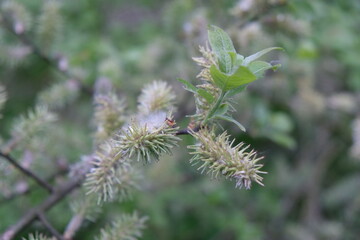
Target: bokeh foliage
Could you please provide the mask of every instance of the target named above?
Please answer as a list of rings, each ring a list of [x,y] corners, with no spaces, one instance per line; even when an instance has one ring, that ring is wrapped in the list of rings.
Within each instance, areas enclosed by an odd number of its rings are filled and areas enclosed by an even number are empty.
[[[231,123],[224,127],[237,134],[237,142],[243,141],[250,144],[265,156],[265,187],[256,186],[250,191],[234,189],[233,184],[222,180],[212,180],[198,173],[189,163],[190,156],[183,150],[194,141],[190,136],[183,137],[184,141],[177,152],[150,165],[140,166],[146,176],[141,191],[133,195],[132,200],[122,203],[115,202],[105,206],[105,213],[94,222],[88,221],[76,239],[92,239],[107,222],[123,212],[132,213],[134,208],[148,217],[142,239],[356,239],[360,234],[360,166],[360,141],[359,120],[360,63],[358,55],[360,51],[360,2],[356,0],[343,1],[339,0],[282,0],[202,1],[198,0],[114,1],[60,0],[58,32],[44,50],[56,57],[66,59],[73,74],[82,79],[85,85],[91,86],[101,77],[109,79],[118,94],[128,99],[127,107],[134,109],[142,87],[154,79],[164,79],[176,90],[177,110],[173,112],[179,125],[186,126],[185,115],[193,113],[195,106],[176,78],[188,79],[194,83],[198,70],[191,57],[199,56],[198,45],[205,43],[208,23],[220,26],[229,33],[238,51],[247,56],[264,48],[278,46],[285,49],[287,53],[275,53],[283,67],[275,73],[270,72],[236,99],[236,107],[241,110],[234,117],[246,127],[247,133],[242,133]],[[12,123],[21,113],[26,114],[41,98],[37,96],[55,83],[61,85],[67,79],[34,54],[4,29],[0,30],[0,80],[6,90],[8,99],[2,111],[0,133],[5,138],[11,136]],[[40,138],[32,148],[46,150],[47,155],[41,154],[30,157],[46,164],[32,166],[46,176],[61,165],[64,159],[71,163],[79,161],[81,156],[91,152],[95,127],[92,123],[93,109],[91,96],[84,93],[70,97],[68,102],[52,106],[57,109],[58,120],[46,132],[46,140]],[[12,202],[0,203],[0,216],[8,216],[0,221],[0,233],[27,209],[44,198],[45,192],[37,190]],[[24,17],[29,24],[30,34],[40,33],[38,17],[47,1],[16,0],[29,12]],[[70,217],[69,205],[63,203],[50,211],[49,218],[58,229],[64,229]],[[23,152],[19,151],[14,155],[20,159],[28,159]],[[35,225],[30,231],[43,230]],[[23,177],[16,175],[19,185]],[[33,38],[40,44],[41,39]]]

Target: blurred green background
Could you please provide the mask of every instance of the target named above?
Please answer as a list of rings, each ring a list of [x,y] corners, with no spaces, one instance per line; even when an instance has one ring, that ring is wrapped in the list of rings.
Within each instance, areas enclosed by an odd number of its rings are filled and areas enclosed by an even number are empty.
[[[62,26],[50,48],[45,49],[50,55],[67,59],[69,67],[90,88],[101,76],[109,79],[117,93],[127,98],[130,110],[136,108],[136,98],[143,85],[157,79],[166,80],[177,93],[176,121],[183,127],[189,122],[184,116],[194,112],[194,101],[190,94],[185,91],[175,78],[183,78],[195,83],[199,69],[191,58],[199,56],[198,45],[205,45],[208,24],[218,25],[229,33],[239,53],[246,56],[265,48],[275,46],[282,47],[287,51],[273,54],[267,59],[277,59],[283,66],[276,72],[269,72],[265,78],[253,83],[237,100],[237,118],[248,130],[244,134],[232,125],[223,125],[237,140],[251,144],[265,159],[265,187],[254,185],[251,190],[234,189],[234,183],[200,174],[189,162],[186,145],[194,143],[188,135],[172,156],[166,156],[157,163],[141,166],[145,174],[143,188],[130,202],[106,204],[103,214],[94,222],[87,222],[75,239],[92,239],[108,219],[114,219],[118,213],[135,210],[149,217],[143,239],[178,240],[307,239],[359,239],[360,233],[360,40],[360,0],[320,0],[223,0],[152,0],[114,1],[60,0]],[[0,29],[0,78],[8,93],[8,100],[2,112],[0,132],[4,142],[8,138],[14,119],[34,106],[39,93],[53,84],[67,80],[36,55],[32,54],[6,29]],[[60,118],[55,127],[46,133],[49,143],[37,157],[54,163],[62,157],[72,164],[83,155],[91,153],[94,128],[92,124],[93,108],[91,96],[83,93],[58,110]],[[42,191],[34,191],[29,195],[0,205],[0,232],[15,222],[22,213],[46,196]],[[36,41],[37,18],[45,1],[33,0],[17,0],[27,8],[32,26],[30,32]],[[50,211],[50,219],[58,229],[64,229],[71,215],[65,202]],[[54,165],[48,163],[33,167],[45,174]],[[26,231],[43,230],[41,226],[36,224]],[[23,154],[20,148],[14,155],[19,157]]]

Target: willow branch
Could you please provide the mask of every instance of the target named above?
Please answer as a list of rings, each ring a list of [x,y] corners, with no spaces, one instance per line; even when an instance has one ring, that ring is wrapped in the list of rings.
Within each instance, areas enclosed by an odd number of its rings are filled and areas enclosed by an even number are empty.
[[[18,192],[14,192],[7,196],[1,199],[0,200],[0,205],[13,200],[21,196],[27,195],[37,187],[37,185],[31,185],[22,191]],[[56,177],[60,176],[68,172],[68,169],[62,169],[54,173],[45,179],[45,182],[49,182],[53,181]]]
[[[52,186],[51,186],[46,182],[31,171],[30,170],[23,167],[13,158],[8,154],[4,154],[3,152],[0,152],[0,156],[4,158],[6,160],[13,166],[25,175],[31,178],[37,182],[38,184],[49,192],[53,192]]]
[[[52,225],[48,220],[45,215],[41,212],[37,214],[38,218],[42,223],[49,231],[57,240],[65,240],[65,239]]]
[[[179,130],[174,134],[176,135],[190,135],[192,131],[193,132],[198,132],[201,128],[200,126],[196,126],[196,127],[192,129],[190,128],[183,129]]]
[[[68,224],[65,231],[63,235],[65,239],[72,239],[73,237],[80,228],[84,220],[84,214],[77,214],[75,215],[74,215]]]
[[[25,33],[17,33],[12,26],[11,20],[8,17],[6,13],[2,12],[0,12],[2,15],[2,22],[5,28],[10,32],[25,45],[31,48],[32,52],[58,72],[64,76],[71,79],[75,80],[82,90],[88,94],[92,95],[93,94],[93,90],[82,83],[82,81],[72,74],[67,70],[63,69],[59,66],[59,62],[58,59],[52,57],[47,55],[43,52],[41,50]]]
[[[7,229],[1,236],[0,234],[0,240],[10,240],[14,238],[18,233],[29,225],[38,218],[38,213],[44,213],[55,205],[64,198],[75,189],[80,186],[85,176],[84,174],[70,180],[61,186],[57,189],[55,189],[53,193],[42,203],[39,206],[29,210],[19,221],[12,226]]]

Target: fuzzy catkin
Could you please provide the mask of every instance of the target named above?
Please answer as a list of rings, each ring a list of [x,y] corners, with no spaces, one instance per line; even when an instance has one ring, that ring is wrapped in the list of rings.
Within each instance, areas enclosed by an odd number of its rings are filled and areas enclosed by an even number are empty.
[[[123,214],[115,221],[109,226],[101,230],[100,236],[95,238],[97,240],[136,240],[142,237],[142,231],[145,227],[145,223],[148,218],[146,217],[141,217],[135,212],[132,214]]]
[[[88,174],[86,180],[85,185],[88,190],[88,194],[94,193],[98,193],[98,203],[105,202],[113,199],[115,195],[113,186],[116,184],[120,184],[121,182],[119,178],[119,168],[124,168],[124,169],[132,167],[128,163],[123,157],[123,153],[121,147],[113,141],[107,141],[100,146],[98,151],[95,153],[92,164],[94,166]]]
[[[166,82],[162,81],[155,81],[150,84],[146,85],[143,89],[141,94],[138,99],[138,109],[140,114],[146,115],[158,111],[172,111],[174,106],[175,94],[170,86]]]
[[[128,128],[119,135],[119,144],[121,144],[130,158],[135,157],[138,161],[142,161],[148,163],[154,160],[158,160],[161,154],[170,154],[173,147],[177,146],[177,142],[181,139],[175,136],[177,129],[167,125],[164,118],[161,124],[157,126],[154,122],[152,125],[145,122],[144,124],[135,123],[131,124]]]
[[[250,146],[247,146],[243,143],[233,146],[234,141],[229,142],[229,136],[225,132],[217,136],[215,136],[214,132],[206,129],[202,129],[198,132],[193,132],[192,134],[200,143],[187,147],[193,150],[190,154],[194,155],[190,161],[201,166],[197,168],[203,172],[209,173],[216,178],[219,174],[236,181],[236,187],[250,189],[252,181],[254,181],[263,186],[262,180],[263,178],[258,174],[265,174],[265,172],[258,170],[264,165],[257,163],[264,157],[258,157],[254,150],[248,150]]]

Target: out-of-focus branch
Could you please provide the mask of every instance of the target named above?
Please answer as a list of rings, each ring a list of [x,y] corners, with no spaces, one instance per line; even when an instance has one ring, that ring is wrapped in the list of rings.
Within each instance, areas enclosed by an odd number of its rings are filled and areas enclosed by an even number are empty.
[[[0,199],[0,205],[13,200],[17,198],[18,197],[23,196],[30,193],[31,191],[37,187],[37,185],[32,185],[28,186],[20,192],[16,191],[12,193],[8,196],[4,197],[5,198]],[[68,172],[68,169],[60,169],[60,170],[56,172],[50,176],[45,179],[45,182],[50,182],[54,180],[57,176],[59,176],[63,175]]]
[[[19,221],[6,230],[1,236],[0,234],[0,240],[10,240],[14,238],[19,232],[29,225],[38,218],[39,214],[43,214],[54,206],[65,197],[74,190],[81,185],[82,181],[84,180],[85,174],[83,175],[79,175],[71,179],[58,188],[54,190],[54,192],[42,203],[39,206],[29,210],[26,214],[21,217]]]
[[[4,154],[3,152],[0,152],[0,156],[6,160],[13,166],[25,175],[31,178],[37,182],[38,184],[49,192],[53,192],[53,188],[46,182],[31,171],[23,167],[14,159],[8,154]]]
[[[68,224],[65,231],[63,235],[65,239],[72,239],[81,226],[84,220],[84,215],[82,214],[77,214],[75,215],[74,215]]]
[[[15,148],[19,141],[19,138],[18,137],[14,137],[12,138],[4,144],[4,146],[1,150],[3,154],[10,154],[11,151]]]
[[[37,214],[38,218],[42,223],[49,231],[57,240],[65,240],[65,239],[51,224],[46,217],[42,212],[41,212]]]
[[[67,69],[60,66],[60,61],[56,58],[47,55],[43,52],[41,50],[25,33],[17,33],[14,29],[12,25],[11,21],[5,12],[1,11],[0,10],[1,17],[1,21],[2,25],[25,45],[31,48],[32,52],[40,58],[50,66],[58,72],[67,78],[75,80],[82,90],[84,92],[90,95],[92,95],[93,94],[93,90],[82,83],[82,81],[75,76]]]
[[[341,143],[333,140],[337,138],[332,137],[327,131],[329,130],[320,128],[319,135],[321,134],[324,136],[323,145],[320,149],[318,156],[314,159],[313,168],[311,175],[309,179],[307,188],[304,210],[304,222],[312,227],[316,225],[321,219],[320,193],[322,184],[329,165],[338,152],[342,149]]]

